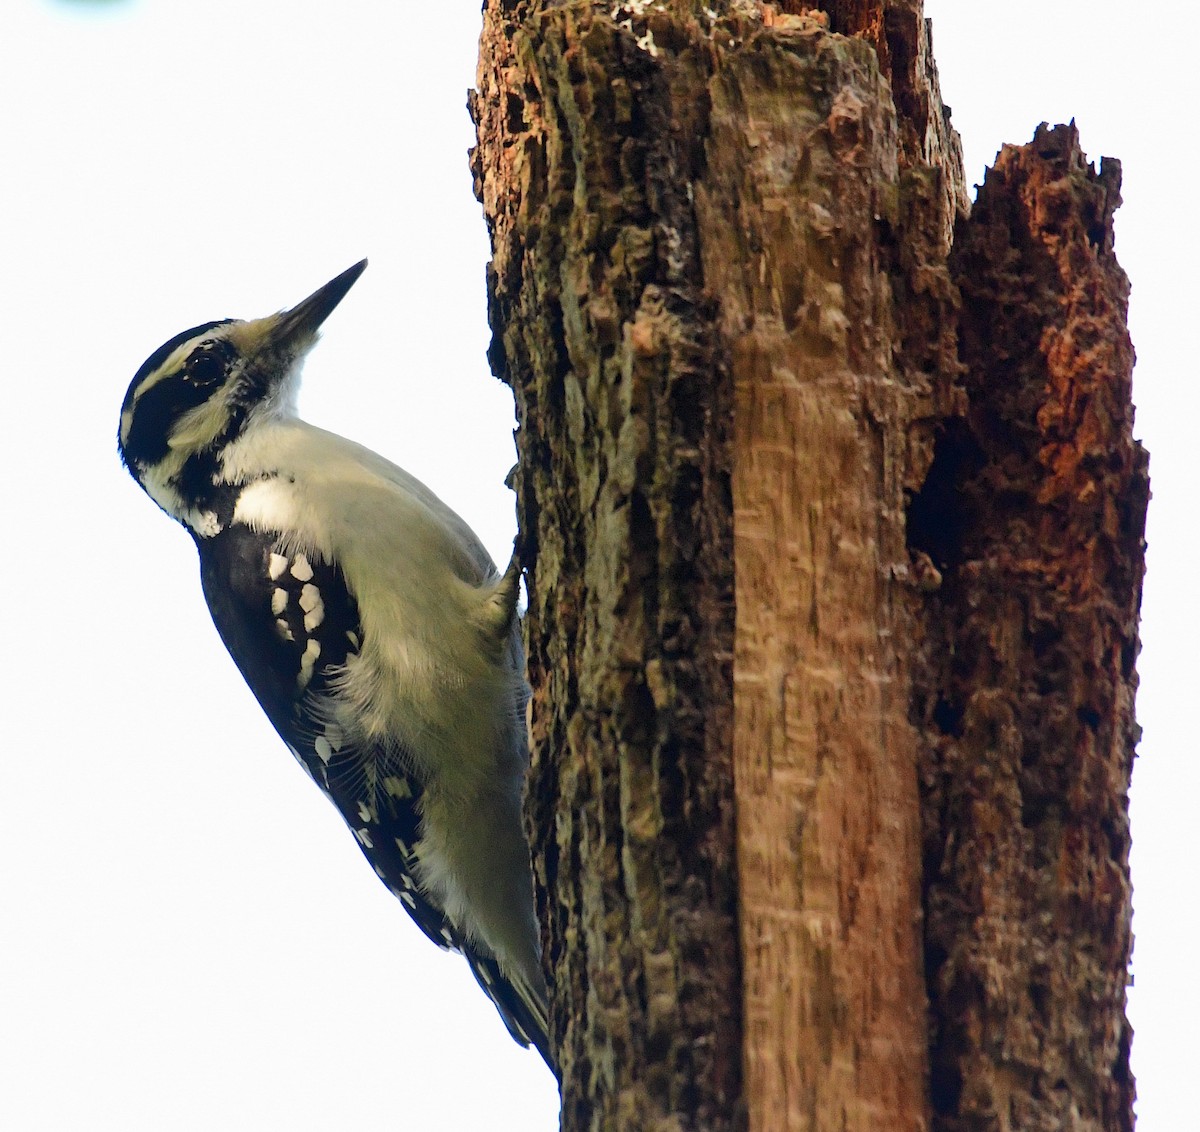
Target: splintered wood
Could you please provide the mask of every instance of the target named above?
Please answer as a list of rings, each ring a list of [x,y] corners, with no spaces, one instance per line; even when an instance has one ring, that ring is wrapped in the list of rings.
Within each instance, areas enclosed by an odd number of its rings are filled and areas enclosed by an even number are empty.
[[[721,330],[732,351],[735,409],[733,494],[736,574],[734,733],[746,1065],[753,1128],[917,1131],[925,1126],[925,1014],[921,976],[919,830],[916,738],[908,719],[903,590],[907,559],[904,532],[903,438],[912,400],[895,378],[891,288],[879,242],[895,224],[899,197],[897,133],[890,95],[867,44],[782,25],[727,57],[713,83],[707,173],[696,199],[706,278],[722,279]]]

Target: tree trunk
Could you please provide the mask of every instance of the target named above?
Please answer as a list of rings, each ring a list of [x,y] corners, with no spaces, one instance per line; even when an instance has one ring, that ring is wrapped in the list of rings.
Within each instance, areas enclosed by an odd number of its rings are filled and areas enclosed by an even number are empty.
[[[515,483],[531,603],[525,623],[532,688],[530,822],[567,1130],[1127,1128],[1132,1096],[1123,1006],[1129,911],[1125,793],[1134,737],[1132,695],[1146,482],[1144,457],[1132,441],[1124,279],[1110,252],[1116,166],[1093,176],[1065,127],[1005,156],[968,220],[959,146],[942,107],[920,1],[766,5],[756,2],[487,0],[475,114],[480,138],[472,164],[494,244],[489,276],[494,370],[514,388],[519,422]]]

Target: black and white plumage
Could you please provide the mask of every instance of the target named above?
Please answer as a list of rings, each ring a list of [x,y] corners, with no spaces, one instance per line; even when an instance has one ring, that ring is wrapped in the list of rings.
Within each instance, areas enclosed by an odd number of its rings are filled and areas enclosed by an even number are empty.
[[[294,402],[302,362],[323,322],[367,266],[363,260],[290,310],[253,321],[226,320],[204,324],[173,337],[146,360],[129,386],[121,412],[118,447],[129,472],[160,507],[190,530],[199,552],[203,592],[221,638],[275,729],[341,814],[374,870],[431,940],[462,952],[517,1042],[535,1045],[552,1068],[528,848],[521,828],[521,797],[528,756],[523,712],[528,695],[516,616],[519,576],[516,558],[502,576],[470,528],[416,479],[369,450],[297,419]]]

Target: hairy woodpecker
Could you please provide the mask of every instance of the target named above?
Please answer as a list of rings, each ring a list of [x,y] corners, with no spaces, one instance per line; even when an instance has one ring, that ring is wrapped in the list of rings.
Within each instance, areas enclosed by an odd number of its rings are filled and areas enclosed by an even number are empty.
[[[342,815],[371,866],[425,934],[440,946],[460,950],[517,1042],[535,1045],[552,1068],[528,846],[521,826],[521,798],[528,757],[523,711],[528,697],[516,610],[520,572],[516,557],[502,576],[469,526],[418,480],[368,449],[302,421],[294,413],[300,370],[321,326],[366,267],[364,259],[289,310],[252,321],[219,320],[188,329],[167,341],[137,370],[121,406],[119,452],[131,475],[156,503],[190,532],[198,549],[203,592],[220,637],[276,731]]]

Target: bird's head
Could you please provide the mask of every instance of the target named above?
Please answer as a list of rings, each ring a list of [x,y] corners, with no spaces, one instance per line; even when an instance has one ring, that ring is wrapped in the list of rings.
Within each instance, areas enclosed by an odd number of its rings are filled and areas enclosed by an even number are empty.
[[[121,459],[140,486],[166,511],[201,535],[211,522],[202,504],[216,481],[221,452],[261,420],[292,414],[301,363],[317,339],[319,328],[366,268],[365,258],[330,281],[293,308],[255,320],[219,320],[188,329],[165,342],[140,366],[127,391],[121,410],[118,443]]]

